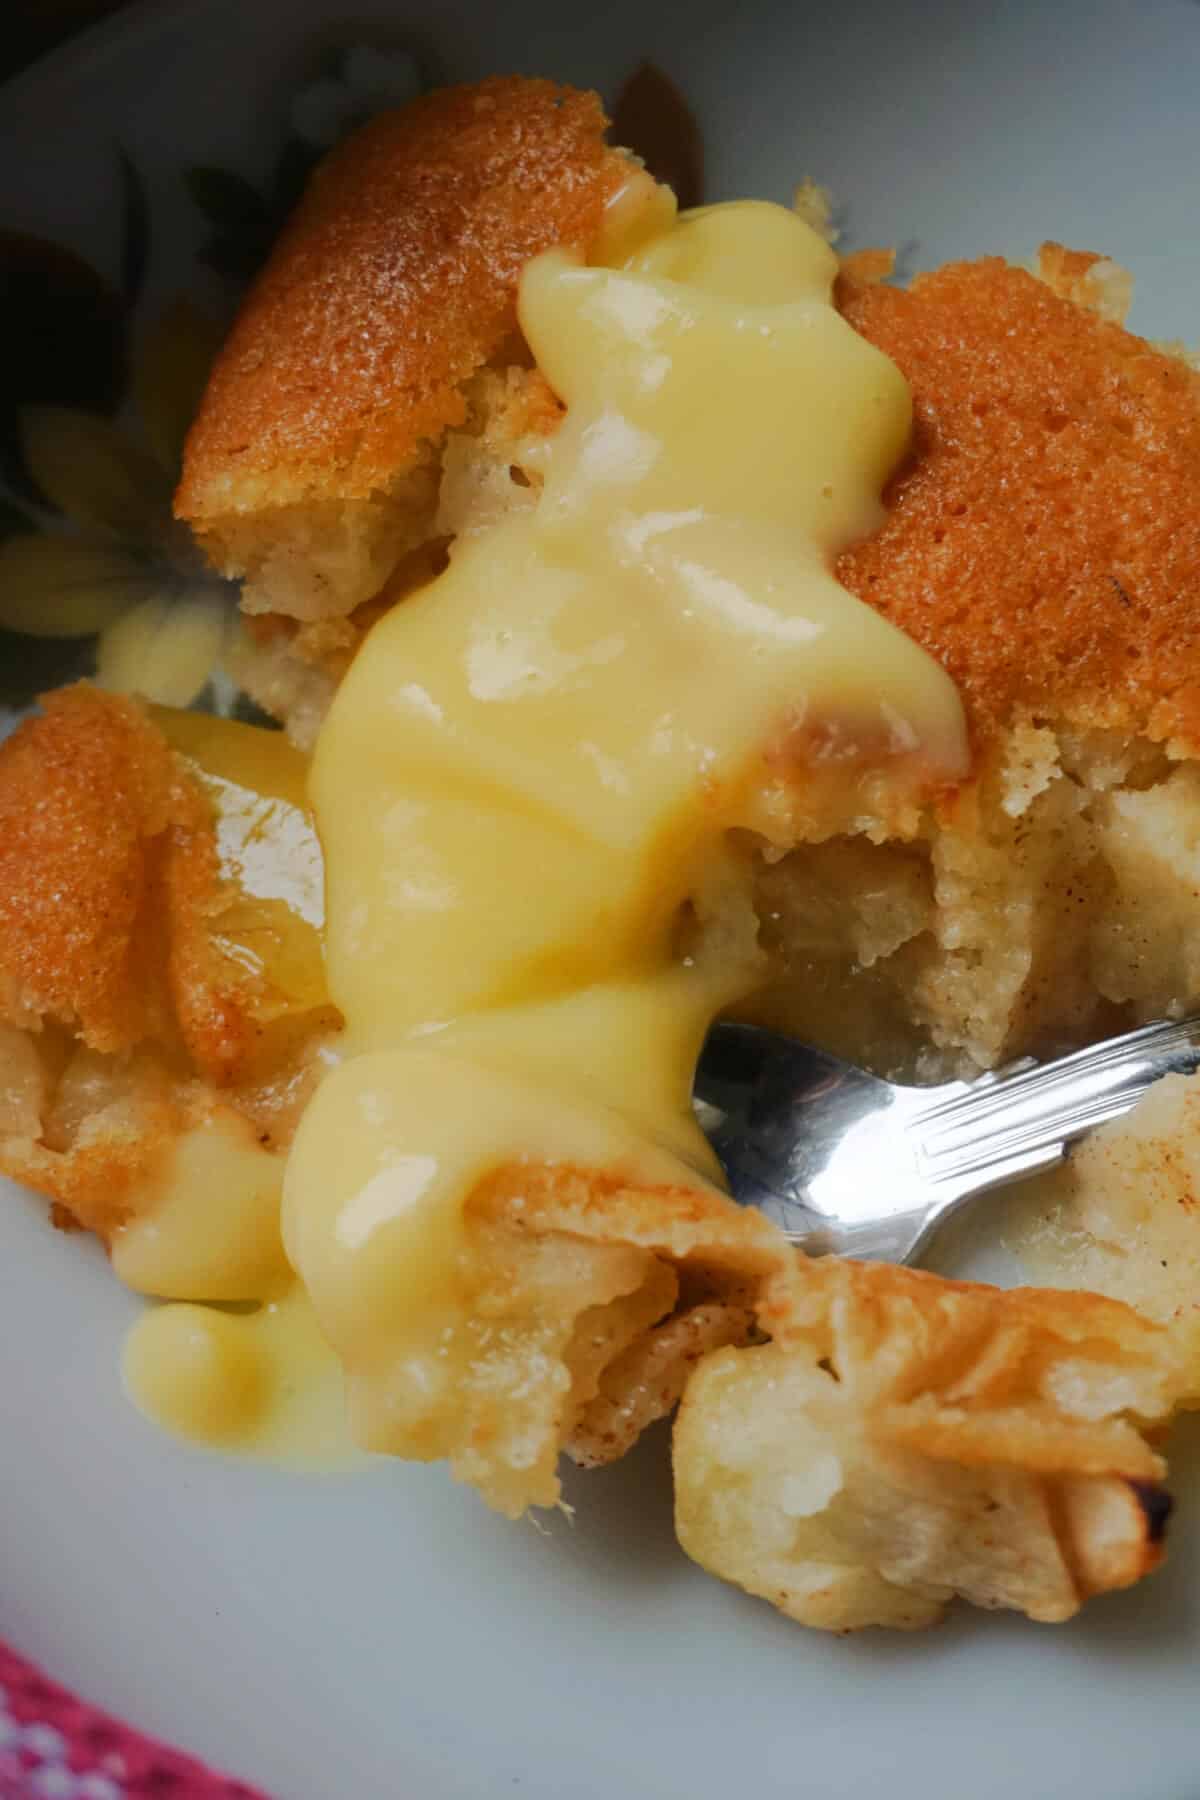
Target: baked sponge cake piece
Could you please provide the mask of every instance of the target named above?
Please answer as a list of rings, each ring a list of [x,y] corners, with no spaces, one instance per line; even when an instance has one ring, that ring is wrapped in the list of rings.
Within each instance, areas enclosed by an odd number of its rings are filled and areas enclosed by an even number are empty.
[[[596,239],[607,203],[634,171],[629,159],[605,145],[605,117],[597,96],[542,80],[496,77],[473,86],[442,89],[370,124],[322,164],[244,306],[219,359],[188,442],[176,507],[220,570],[244,580],[244,603],[251,612],[281,612],[304,620],[340,615],[375,596],[404,554],[431,536],[437,509],[441,437],[469,420],[472,378],[498,359],[511,365],[518,277],[526,260],[553,245],[584,250]],[[544,387],[535,382],[531,410],[547,403]]]
[[[873,843],[807,829],[808,842],[762,872],[756,901],[774,968],[765,1015],[893,1067],[909,1066],[915,1025],[918,1068],[936,1074],[978,1070],[1027,1051],[1048,1052],[1196,1003],[1200,993],[1192,846],[1198,831],[1200,529],[1194,499],[1200,479],[1200,379],[1186,362],[1139,339],[1093,309],[1112,306],[1106,287],[1086,280],[1100,259],[1045,247],[1041,279],[994,258],[946,267],[903,288],[843,281],[843,314],[901,367],[913,394],[915,426],[910,456],[890,486],[885,524],[839,559],[838,578],[924,646],[956,678],[974,748],[972,777],[905,841]]]
[[[256,1156],[278,1157],[313,1082],[315,1055],[341,1023],[325,989],[316,913],[295,911],[296,894],[320,889],[319,850],[303,812],[303,760],[275,733],[155,708],[81,684],[45,696],[41,708],[0,745],[0,1169],[51,1198],[57,1224],[94,1230],[106,1243],[156,1197],[158,1179],[187,1133],[216,1127]],[[241,860],[250,842],[291,838],[275,894],[263,874],[244,884]]]

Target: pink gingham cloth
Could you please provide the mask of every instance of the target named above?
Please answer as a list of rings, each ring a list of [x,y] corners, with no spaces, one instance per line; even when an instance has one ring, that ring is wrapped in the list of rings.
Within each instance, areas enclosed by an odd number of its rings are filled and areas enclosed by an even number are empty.
[[[196,1760],[157,1743],[75,1697],[0,1642],[0,1800],[268,1800],[258,1791],[214,1772]]]

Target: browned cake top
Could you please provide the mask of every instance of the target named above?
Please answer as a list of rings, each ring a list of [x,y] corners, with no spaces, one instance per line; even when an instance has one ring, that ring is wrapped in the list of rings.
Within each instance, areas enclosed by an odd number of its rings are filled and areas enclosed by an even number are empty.
[[[170,749],[135,704],[80,686],[47,695],[42,716],[27,722],[0,747],[0,991],[0,1009],[22,1023],[22,1011],[48,1016],[76,1029],[88,1044],[102,1050],[125,1048],[161,1025],[158,954],[164,934],[156,913],[159,899],[156,854],[172,826],[192,823],[196,802],[181,781]]]
[[[0,1021],[35,1028],[44,1020],[64,1025],[95,1051],[123,1052],[150,1040],[172,1055],[175,1064],[220,1085],[245,1080],[265,1037],[263,983],[229,952],[237,931],[228,910],[237,888],[222,872],[211,804],[183,761],[139,703],[81,684],[45,695],[42,713],[29,718],[0,746]],[[326,1013],[309,1006],[303,1017],[315,1029],[326,1024]]]
[[[892,486],[889,517],[879,532],[840,559],[839,578],[937,657],[960,686],[977,743],[983,744],[1018,711],[1200,745],[1200,379],[1183,363],[1055,295],[1043,283],[995,258],[920,276],[910,290],[845,284],[841,307],[850,322],[896,361],[912,385],[916,423],[913,456]]]
[[[597,233],[603,207],[630,167],[602,141],[606,121],[598,97],[544,80],[494,78],[472,86],[443,89],[368,125],[322,164],[264,271],[250,293],[214,372],[188,443],[177,511],[198,525],[224,514],[307,499],[364,497],[404,471],[421,444],[464,418],[461,384],[495,352],[514,328],[519,271],[528,259],[551,245],[585,246]]]

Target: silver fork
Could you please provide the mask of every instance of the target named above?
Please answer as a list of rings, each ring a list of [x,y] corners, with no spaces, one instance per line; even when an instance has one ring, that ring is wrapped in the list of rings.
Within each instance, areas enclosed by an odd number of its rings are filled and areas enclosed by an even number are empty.
[[[933,1231],[960,1205],[986,1191],[1053,1166],[1095,1127],[1128,1111],[1153,1083],[1168,1073],[1190,1073],[1200,1066],[1200,1017],[1150,1025],[1047,1063],[1025,1060],[972,1081],[922,1087],[893,1084],[803,1043],[752,1025],[724,1022],[711,1030],[696,1070],[696,1111],[728,1175],[735,1198],[766,1213],[811,1254],[834,1253],[901,1263],[915,1260]]]

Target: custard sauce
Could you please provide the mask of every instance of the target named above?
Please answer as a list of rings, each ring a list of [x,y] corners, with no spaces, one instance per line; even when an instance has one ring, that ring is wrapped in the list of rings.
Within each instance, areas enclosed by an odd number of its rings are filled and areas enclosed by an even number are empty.
[[[844,322],[831,304],[836,256],[796,215],[773,205],[741,202],[675,216],[658,189],[653,204],[618,208],[600,267],[552,250],[524,270],[519,320],[537,363],[568,410],[546,453],[537,504],[456,545],[447,572],[380,619],[341,685],[315,752],[310,791],[326,867],[325,976],[346,1023],[344,1049],[303,1116],[283,1180],[281,1266],[271,1234],[272,1202],[248,1166],[200,1231],[193,1201],[168,1194],[116,1261],[136,1285],[177,1246],[173,1292],[191,1303],[152,1314],[134,1332],[127,1359],[131,1389],[157,1419],[210,1440],[278,1441],[280,1308],[295,1327],[308,1305],[349,1381],[353,1436],[366,1447],[420,1454],[428,1421],[453,1401],[456,1350],[471,1297],[464,1206],[476,1183],[505,1164],[566,1162],[646,1182],[721,1183],[690,1106],[691,1073],[708,1023],[754,979],[737,958],[679,959],[680,913],[729,857],[728,833],[751,822],[772,746],[805,729],[828,729],[907,780],[952,779],[966,765],[962,714],[952,682],[922,650],[835,582],[832,559],[881,520],[880,489],[908,443],[911,403],[899,370]],[[223,1261],[257,1268],[269,1326],[219,1312],[205,1344],[200,1298],[218,1301]],[[204,1143],[184,1150],[189,1169],[217,1153]],[[313,1331],[296,1363],[312,1376]]]

